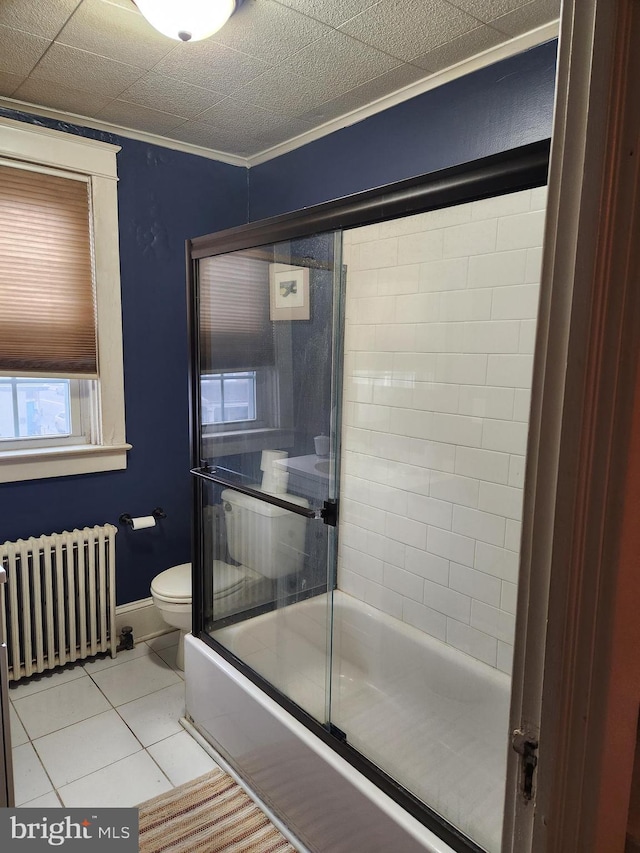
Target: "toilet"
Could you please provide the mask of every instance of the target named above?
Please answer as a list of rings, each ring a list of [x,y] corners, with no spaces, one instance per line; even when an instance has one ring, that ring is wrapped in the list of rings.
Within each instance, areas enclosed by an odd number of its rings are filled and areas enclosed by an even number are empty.
[[[304,566],[306,518],[241,493],[226,488],[221,495],[226,524],[228,553],[238,566],[219,560],[212,561],[214,613],[217,601],[221,607],[238,612],[269,600],[265,597],[272,591],[272,581],[299,571]],[[192,563],[184,563],[164,570],[154,578],[151,584],[151,596],[163,619],[170,625],[181,630],[175,665],[182,670],[184,666],[184,637],[192,625]],[[308,501],[300,497],[279,492],[277,497],[308,508]],[[260,486],[254,484],[253,489],[261,490]]]

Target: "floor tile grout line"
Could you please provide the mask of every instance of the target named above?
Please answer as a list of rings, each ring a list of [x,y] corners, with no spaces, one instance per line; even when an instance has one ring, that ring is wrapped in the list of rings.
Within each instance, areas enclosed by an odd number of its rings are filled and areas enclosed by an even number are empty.
[[[171,671],[176,673],[180,679],[179,681],[173,683],[149,692],[143,695],[119,704],[120,705],[114,705],[112,701],[89,674],[89,677],[111,707],[108,709],[97,712],[77,721],[45,733],[34,738],[30,734],[18,710],[15,706],[15,700],[10,699],[10,704],[12,704],[15,712],[27,736],[29,742],[33,743],[34,741],[63,730],[84,721],[108,712],[110,710],[114,710],[127,726],[126,722],[119,713],[118,708],[131,703],[155,694],[163,690],[180,684],[184,685],[184,680],[179,676],[177,671],[173,667],[169,667]],[[80,679],[72,679],[72,680],[56,686],[63,687],[67,684],[72,683]],[[38,692],[25,697],[20,697],[23,699],[31,698],[31,696],[35,696],[44,691],[38,691]]]
[[[16,708],[13,699],[10,704],[14,704],[14,709],[19,721],[24,729],[27,739],[25,744],[19,746],[30,745],[41,768],[46,778],[51,786],[51,791],[45,793],[39,796],[45,796],[52,792],[63,808],[64,806],[60,790],[64,785],[57,788],[54,784],[49,773],[44,764],[36,746],[35,741],[50,734],[54,734],[72,726],[93,718],[109,711],[114,710],[118,716],[118,719],[122,721],[140,747],[134,752],[117,760],[121,761],[133,755],[137,755],[142,752],[146,753],[148,757],[158,769],[164,778],[172,788],[176,787],[169,777],[168,773],[164,769],[149,751],[149,748],[168,740],[182,732],[175,732],[162,738],[147,746],[145,746],[121,715],[118,710],[118,708],[130,703],[122,703],[118,706],[114,705],[113,703],[94,680],[90,673],[85,670],[83,675],[79,675],[78,678],[67,680],[61,685],[52,685],[55,686],[62,686],[73,683],[86,675],[88,675],[103,696],[110,707],[109,708],[78,721],[62,727],[37,738],[32,738],[28,732]],[[149,697],[163,690],[181,684],[184,688],[184,679],[180,674],[176,667],[165,661],[160,654],[153,649],[149,647],[151,654],[153,654],[167,666],[169,670],[173,672],[178,676],[180,680],[164,687],[146,694],[129,701],[132,702]],[[116,760],[71,782],[65,784],[72,784],[86,778],[91,775],[117,763]],[[45,690],[30,694],[25,697],[20,697],[25,699],[46,692],[49,688],[45,688]],[[171,648],[174,644],[170,644],[158,651],[163,651]],[[20,806],[25,806],[32,800],[27,800]],[[114,667],[105,667],[102,671],[106,671]],[[34,799],[38,799],[41,797],[35,797]],[[14,750],[19,747],[13,747]]]

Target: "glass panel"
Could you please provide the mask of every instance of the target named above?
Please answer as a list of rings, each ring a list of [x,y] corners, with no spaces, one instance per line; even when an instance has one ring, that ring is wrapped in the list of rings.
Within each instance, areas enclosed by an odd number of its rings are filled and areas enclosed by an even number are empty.
[[[203,565],[212,567],[204,576],[205,603],[205,631],[303,709],[320,721],[326,720],[327,636],[328,631],[327,558],[329,528],[320,521],[309,519],[213,483],[203,483]]]
[[[0,382],[0,438],[9,439],[51,436],[56,437],[71,435],[71,420],[69,380],[2,378]]]
[[[534,189],[345,232],[346,299],[342,493],[339,563],[334,603],[332,722],[347,733],[348,742],[480,846],[490,851],[500,850],[523,485],[545,201],[545,189]]]
[[[334,354],[340,335],[333,335],[340,304],[333,299],[340,290],[340,244],[333,233],[200,260],[198,272],[202,420],[200,431],[200,455],[203,465],[233,485],[259,492],[263,499],[241,493],[231,487],[207,482],[202,483],[202,558],[205,631],[322,723],[328,719],[328,662],[330,650],[330,602],[335,572],[335,531],[319,518],[309,519],[269,499],[305,510],[321,510],[328,499],[335,497],[337,457],[335,435],[337,416],[335,371],[339,363]]]

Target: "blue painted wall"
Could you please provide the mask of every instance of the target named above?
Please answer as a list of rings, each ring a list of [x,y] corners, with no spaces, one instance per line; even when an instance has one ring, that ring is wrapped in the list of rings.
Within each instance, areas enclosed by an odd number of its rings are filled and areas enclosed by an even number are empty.
[[[118,156],[120,244],[127,440],[133,445],[126,471],[32,481],[0,486],[0,541],[118,520],[122,512],[145,516],[159,504],[168,515],[155,529],[134,532],[121,528],[117,536],[117,595],[119,604],[149,596],[149,582],[159,570],[190,559],[190,500],[186,307],[184,239],[246,222],[247,206],[247,173],[245,169],[96,131],[33,118],[2,110],[2,114],[123,146]]]
[[[470,74],[251,169],[249,175],[250,220],[257,220],[462,163],[551,136],[557,43],[553,41]]]

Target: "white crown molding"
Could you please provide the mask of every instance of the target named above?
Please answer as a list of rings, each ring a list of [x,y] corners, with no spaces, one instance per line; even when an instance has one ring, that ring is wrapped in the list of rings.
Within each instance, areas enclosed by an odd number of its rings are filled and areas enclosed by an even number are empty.
[[[122,126],[101,121],[81,115],[52,109],[35,104],[6,97],[0,97],[0,107],[14,110],[94,129],[143,142],[203,157],[228,164],[247,168],[249,164],[247,158],[188,143],[151,133],[136,130]]]
[[[336,131],[352,125],[421,94],[550,40],[557,38],[559,31],[559,19],[551,22],[480,53],[455,65],[430,75],[390,94],[321,125],[282,143],[247,158],[247,166],[251,167],[268,161],[296,149]]]
[[[427,76],[371,103],[325,123],[293,138],[249,157],[245,157],[179,141],[171,138],[104,122],[77,114],[54,110],[31,103],[0,96],[0,107],[7,108],[111,133],[127,138],[203,157],[236,166],[247,168],[266,162],[346,127],[350,126],[428,91],[557,37],[560,23],[556,20],[487,50],[442,71]]]

